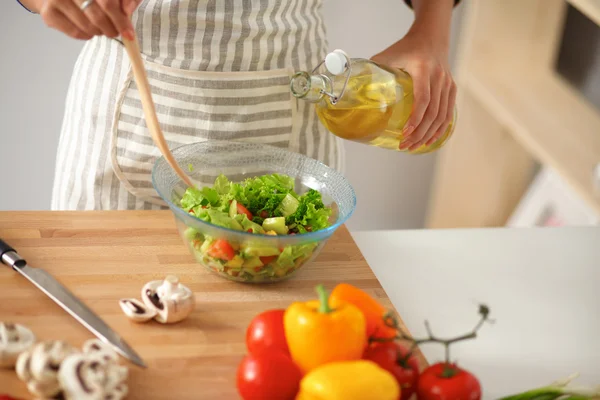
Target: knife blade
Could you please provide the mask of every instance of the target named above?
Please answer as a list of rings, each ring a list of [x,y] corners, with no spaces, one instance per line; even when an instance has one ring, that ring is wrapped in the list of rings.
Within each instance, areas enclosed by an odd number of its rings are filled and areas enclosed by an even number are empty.
[[[90,309],[79,299],[47,272],[41,269],[32,267],[27,264],[26,260],[19,255],[15,250],[0,238],[0,261],[22,275],[48,296],[95,335],[104,342],[110,345],[120,354],[130,360],[137,365],[146,368],[145,363],[137,353],[115,332],[96,314]]]

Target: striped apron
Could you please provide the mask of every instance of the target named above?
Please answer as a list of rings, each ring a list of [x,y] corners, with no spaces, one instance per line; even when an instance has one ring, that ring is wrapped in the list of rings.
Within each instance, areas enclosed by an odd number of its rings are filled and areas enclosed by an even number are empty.
[[[144,0],[133,17],[160,123],[170,147],[206,140],[236,140],[269,144],[304,154],[339,170],[344,166],[340,141],[319,123],[311,104],[294,99],[289,90],[289,78],[297,70],[311,70],[326,55],[327,44],[321,12],[321,0]],[[52,204],[54,210],[127,209],[158,209],[166,207],[151,186],[151,167],[160,153],[153,143],[145,123],[140,97],[124,47],[118,41],[103,37],[97,37],[86,43],[76,62],[66,101],[66,108],[58,149]]]

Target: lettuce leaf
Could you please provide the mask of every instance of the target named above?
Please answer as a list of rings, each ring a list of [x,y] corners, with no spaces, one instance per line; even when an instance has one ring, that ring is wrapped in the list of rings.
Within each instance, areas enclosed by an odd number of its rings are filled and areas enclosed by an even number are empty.
[[[277,266],[283,268],[288,268],[292,267],[297,259],[301,257],[306,257],[310,256],[316,247],[317,243],[302,244],[304,245],[289,246],[285,247],[278,257],[276,261]]]
[[[321,195],[318,191],[311,189],[306,193],[299,197],[299,203],[298,207],[294,213],[286,218],[286,225],[295,225],[300,233],[305,233],[305,227],[309,227],[313,231],[321,230],[329,226],[329,216],[333,213],[331,209],[324,206]]]
[[[218,205],[220,201],[220,197],[216,190],[212,188],[206,187],[200,189],[193,187],[189,187],[186,191],[180,202],[182,207],[187,210],[200,206],[207,206],[209,205],[214,206]]]
[[[265,216],[272,217],[280,217],[287,208],[282,206],[283,199],[290,196],[297,200],[298,204],[294,212],[286,217],[286,224],[301,233],[323,229],[329,226],[329,220],[332,210],[324,205],[320,193],[312,189],[300,197],[294,190],[295,182],[293,178],[280,174],[269,174],[246,179],[240,183],[231,182],[224,174],[217,177],[213,187],[193,188],[188,188],[180,202],[182,208],[188,211],[192,209],[197,217],[213,224],[234,229],[242,229],[241,221],[230,218],[228,214],[230,202],[234,200],[247,208],[254,216],[252,221],[242,221],[248,226],[243,229],[259,230],[254,226],[247,223],[251,222],[261,225]]]
[[[263,210],[270,216],[278,216],[276,210],[287,193],[293,193],[294,187],[294,180],[288,176],[277,174],[270,174],[246,179],[241,185],[240,189],[236,193],[236,200],[242,204],[254,215],[259,215]]]

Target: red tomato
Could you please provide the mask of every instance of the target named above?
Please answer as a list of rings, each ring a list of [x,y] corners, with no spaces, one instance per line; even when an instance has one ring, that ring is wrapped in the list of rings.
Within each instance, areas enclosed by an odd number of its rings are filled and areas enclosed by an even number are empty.
[[[264,219],[268,218],[269,215],[267,211],[264,210],[260,212],[260,217]]]
[[[398,343],[392,342],[384,342],[376,345],[367,349],[364,354],[363,358],[374,362],[384,369],[391,373],[395,377],[401,388],[401,400],[406,400],[410,399],[416,389],[419,373],[419,369],[418,362],[415,356],[413,355],[406,359],[409,350],[405,347]]]
[[[244,400],[293,400],[298,392],[300,381],[302,377],[300,370],[293,362],[289,356],[279,352],[263,352],[259,355],[246,355],[238,367],[237,376],[237,388],[239,393]]]
[[[274,309],[265,311],[257,315],[250,323],[246,332],[246,345],[250,353],[257,354],[265,350],[270,352],[279,351],[289,356],[289,350],[284,331],[283,317],[285,309]]]
[[[226,240],[222,239],[217,239],[210,247],[207,252],[212,257],[228,261],[234,258],[235,252],[233,248]]]
[[[238,214],[246,214],[249,220],[252,220],[253,216],[251,212],[243,205],[238,202],[237,205],[237,210]]]
[[[266,256],[264,257],[259,257],[261,261],[265,266],[272,262],[278,258],[278,256]]]
[[[481,400],[481,389],[479,381],[474,375],[467,371],[460,368],[454,364],[438,363],[427,367],[422,373],[418,381],[417,392],[417,398],[420,400]]]

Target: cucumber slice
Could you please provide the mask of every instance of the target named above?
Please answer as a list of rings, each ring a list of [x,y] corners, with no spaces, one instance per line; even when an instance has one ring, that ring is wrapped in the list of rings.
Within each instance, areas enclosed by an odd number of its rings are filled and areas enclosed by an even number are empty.
[[[279,249],[270,247],[259,247],[249,246],[244,249],[244,253],[248,256],[253,257],[263,257],[279,255],[280,252]]]
[[[273,231],[281,235],[286,235],[288,232],[288,228],[285,223],[285,217],[274,217],[272,218],[268,218],[264,220],[263,224],[263,228],[267,231]]]
[[[233,218],[237,215],[237,202],[234,198],[230,204],[229,211],[229,215],[232,219]]]
[[[290,194],[288,193],[282,200],[279,206],[278,207],[278,211],[280,211],[283,216],[286,217],[294,213],[297,209],[299,205],[299,201],[294,197]]]

